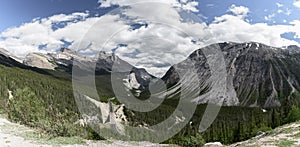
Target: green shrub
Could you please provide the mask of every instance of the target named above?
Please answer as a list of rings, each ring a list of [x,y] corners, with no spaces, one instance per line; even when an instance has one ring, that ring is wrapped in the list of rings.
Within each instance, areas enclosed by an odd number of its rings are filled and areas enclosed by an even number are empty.
[[[293,105],[289,113],[288,114],[286,121],[286,122],[291,123],[289,122],[294,122],[298,120],[300,120],[300,111],[299,107],[298,107],[294,105]]]
[[[11,120],[31,127],[40,128],[45,132],[48,133],[54,137],[60,136],[64,136],[68,137],[73,136],[78,136],[87,137],[89,136],[84,136],[86,131],[89,129],[74,124],[79,116],[74,112],[65,110],[64,112],[60,112],[57,108],[49,107],[45,108],[43,99],[37,97],[34,92],[33,92],[27,87],[26,87],[22,89],[17,89],[14,95],[13,99],[9,100],[9,104],[7,109],[8,117]],[[87,132],[88,134],[92,132]]]
[[[26,87],[22,89],[17,89],[12,100],[9,101],[8,110],[8,118],[16,122],[19,122],[26,125],[32,126],[36,126],[41,124],[40,120],[44,118],[45,118],[46,115],[45,110],[42,99],[38,98],[35,94],[35,93],[31,91],[28,87]]]
[[[205,143],[205,141],[200,133],[196,133],[196,135],[177,135],[170,139],[166,142],[164,143],[175,144],[186,147],[199,147],[204,145]]]

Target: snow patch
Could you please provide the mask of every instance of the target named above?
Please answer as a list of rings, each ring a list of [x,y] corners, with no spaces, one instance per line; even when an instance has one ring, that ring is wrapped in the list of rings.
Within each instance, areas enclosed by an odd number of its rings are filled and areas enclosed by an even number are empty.
[[[256,43],[256,50],[258,50],[260,46],[260,44],[258,43]]]

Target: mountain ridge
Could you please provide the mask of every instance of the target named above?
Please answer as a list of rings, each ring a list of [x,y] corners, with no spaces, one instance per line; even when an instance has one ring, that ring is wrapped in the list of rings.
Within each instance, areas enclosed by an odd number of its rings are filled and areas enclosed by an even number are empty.
[[[285,99],[296,102],[294,94],[298,94],[300,79],[296,71],[300,72],[300,52],[293,50],[285,50],[281,48],[277,48],[254,42],[244,43],[225,42],[223,43],[213,44],[197,50],[192,53],[188,58],[195,62],[195,66],[200,81],[206,81],[211,75],[210,69],[204,50],[209,50],[213,48],[218,48],[222,51],[225,61],[227,74],[225,78],[227,78],[227,92],[230,97],[217,100],[217,97],[214,103],[223,103],[223,105],[233,106],[234,105],[257,107],[264,107],[264,108],[281,106]],[[184,66],[187,61],[183,61],[171,67],[162,79],[169,85],[173,85],[180,81],[175,69],[179,69],[181,71],[187,71]],[[208,100],[200,97],[194,101],[201,103],[209,103],[212,98]],[[206,83],[207,87],[211,83]],[[216,95],[220,97],[224,95]],[[294,64],[292,67],[290,63]],[[236,100],[238,98],[238,103]]]
[[[281,106],[287,98],[291,102],[295,102],[299,101],[294,97],[300,92],[300,78],[295,71],[300,71],[300,51],[297,46],[290,46],[285,49],[273,47],[261,43],[253,42],[240,43],[230,42],[212,44],[200,49],[196,50],[186,58],[196,62],[195,67],[200,81],[205,81],[206,85],[203,89],[205,94],[194,100],[196,103],[212,103],[233,106],[264,107],[264,108]],[[114,63],[118,63],[117,67],[122,67],[119,72],[129,72],[124,77],[124,84],[130,89],[145,90],[153,76],[144,69],[136,68],[112,53],[100,52],[96,57],[88,57],[80,55],[78,53],[67,48],[62,48],[59,52],[46,54],[36,53],[31,53],[27,55],[23,62],[26,67],[38,67],[34,70],[41,69],[60,70],[68,73],[72,73],[73,63],[75,59],[79,61],[81,66],[90,68],[91,63],[96,62],[96,75],[111,74]],[[208,86],[213,83],[206,80],[211,77],[210,65],[204,52],[212,47],[219,50],[223,53],[226,71],[226,89],[224,89],[225,94],[215,95],[212,91],[219,90]],[[179,77],[174,67],[183,71],[188,71],[183,67],[189,64],[185,60],[171,67],[162,78],[169,87],[176,88],[178,93],[179,85]],[[8,53],[3,51],[0,54],[4,54],[2,58],[14,60]],[[5,64],[12,62],[15,63],[10,66],[16,66],[17,63],[9,60]],[[211,80],[222,80],[221,76]],[[131,67],[131,71],[127,70]],[[18,66],[22,66],[20,63]]]

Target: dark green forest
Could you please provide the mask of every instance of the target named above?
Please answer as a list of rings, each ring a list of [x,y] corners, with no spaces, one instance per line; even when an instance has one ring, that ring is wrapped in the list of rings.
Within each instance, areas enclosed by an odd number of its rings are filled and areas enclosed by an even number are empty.
[[[29,69],[23,69],[15,67],[9,67],[0,65],[0,113],[6,114],[10,120],[32,127],[36,127],[53,136],[80,136],[87,139],[102,139],[90,128],[80,126],[74,122],[81,118],[73,95],[71,79],[71,75],[58,71],[43,71],[43,74]],[[222,107],[220,112],[213,124],[204,132],[197,131],[205,109],[207,105],[198,105],[196,111],[191,120],[193,125],[188,124],[185,128],[172,138],[163,143],[178,144],[184,146],[199,146],[206,142],[220,141],[224,144],[228,144],[248,139],[256,135],[260,131],[266,131],[281,125],[287,123],[299,120],[300,116],[300,111],[298,106],[291,102],[286,97],[286,101],[282,102],[283,106],[276,108],[270,108],[264,113],[261,108],[235,107]],[[157,109],[150,112],[144,113],[124,110],[132,126],[136,126],[142,124],[154,125],[166,119],[175,109],[178,103],[178,98],[173,98],[165,100]],[[106,102],[108,98],[110,98],[114,96],[110,86],[110,75],[96,76],[98,92],[102,101]],[[9,91],[11,91],[14,98],[9,100]],[[299,99],[298,95],[294,93],[294,99]]]

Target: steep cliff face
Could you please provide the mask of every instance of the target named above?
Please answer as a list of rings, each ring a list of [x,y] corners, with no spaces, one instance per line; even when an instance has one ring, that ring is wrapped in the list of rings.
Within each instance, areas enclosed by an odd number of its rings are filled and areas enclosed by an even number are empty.
[[[271,47],[260,43],[251,42],[249,43],[224,43],[214,44],[195,51],[188,57],[194,64],[197,71],[198,79],[203,82],[209,88],[196,99],[194,100],[200,103],[206,103],[208,102],[226,105],[235,105],[255,107],[269,107],[280,106],[287,101],[299,101],[296,98],[300,90],[299,82],[300,84],[300,51],[289,50]],[[179,85],[180,79],[176,71],[185,71],[185,65],[190,63],[183,61],[170,68],[170,69],[162,79],[170,86]],[[226,74],[223,74],[223,77],[213,77],[212,79],[213,74],[221,71],[212,72],[212,65],[215,63],[208,63],[210,56],[217,56],[212,53],[204,53],[214,49],[222,51],[222,57],[212,62],[221,62],[217,60],[224,60],[224,69],[226,69]],[[211,95],[225,87],[219,87],[212,82],[221,80],[226,81],[225,85],[226,89],[224,93],[216,94],[212,97]],[[216,86],[219,89],[215,89]]]

